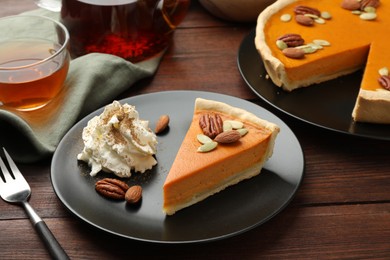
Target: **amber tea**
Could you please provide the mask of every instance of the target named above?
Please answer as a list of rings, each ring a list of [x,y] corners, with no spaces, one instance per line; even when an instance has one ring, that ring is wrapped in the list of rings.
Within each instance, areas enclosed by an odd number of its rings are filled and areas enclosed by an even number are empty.
[[[68,49],[69,35],[65,26],[52,19],[46,17],[31,15],[17,15],[0,18],[0,109],[15,109],[25,111],[31,111],[43,107],[51,101],[58,95],[62,88],[68,71],[70,59]]]
[[[190,0],[119,0],[115,1],[109,0],[62,0],[61,19],[62,23],[67,27],[71,36],[70,44],[72,57],[77,57],[88,53],[97,52],[111,54],[121,57],[133,62],[138,62],[151,57],[163,51],[169,44],[171,40],[172,34],[177,25],[182,21],[190,4]]]
[[[22,42],[16,41],[11,41],[0,44],[0,66],[2,69],[0,72],[0,100],[4,105],[22,110],[26,110],[35,109],[44,105],[54,98],[61,89],[69,67],[69,59],[64,63],[59,62],[54,59],[32,67],[28,67],[49,57],[61,47],[50,42],[38,40],[27,40]]]

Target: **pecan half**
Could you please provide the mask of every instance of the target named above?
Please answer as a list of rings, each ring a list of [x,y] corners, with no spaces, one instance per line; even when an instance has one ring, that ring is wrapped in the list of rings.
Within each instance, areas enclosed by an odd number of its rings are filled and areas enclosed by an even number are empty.
[[[382,76],[378,78],[378,81],[381,86],[385,89],[390,91],[390,76]]]
[[[299,5],[294,8],[294,13],[297,15],[301,15],[308,14],[315,15],[319,17],[321,16],[321,12],[318,9],[306,6]]]
[[[117,179],[109,178],[104,178],[104,179],[97,181],[95,185],[95,190],[102,195],[107,198],[114,199],[123,199],[125,198],[125,194],[129,187],[126,183]]]
[[[203,134],[213,139],[220,133],[223,132],[223,122],[221,117],[217,114],[211,114],[207,113],[202,115],[201,116],[199,120],[199,125],[202,130]]]
[[[304,39],[300,36],[302,35],[292,33],[288,33],[278,38],[278,40],[282,40],[288,47],[295,47],[300,46],[304,44]]]
[[[367,7],[372,7],[377,8],[379,6],[380,2],[379,0],[361,0],[360,5],[360,9],[363,10]]]

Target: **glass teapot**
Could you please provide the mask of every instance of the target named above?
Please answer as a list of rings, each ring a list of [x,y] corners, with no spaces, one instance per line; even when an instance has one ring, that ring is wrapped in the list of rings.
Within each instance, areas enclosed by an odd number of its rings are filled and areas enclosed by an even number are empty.
[[[132,62],[138,62],[155,56],[164,51],[169,45],[172,39],[172,35],[175,29],[186,15],[191,0],[61,0],[37,0],[37,5],[52,11],[60,12],[60,20],[67,28],[70,34],[70,51],[73,58],[89,53],[96,52],[111,54],[119,56]]]

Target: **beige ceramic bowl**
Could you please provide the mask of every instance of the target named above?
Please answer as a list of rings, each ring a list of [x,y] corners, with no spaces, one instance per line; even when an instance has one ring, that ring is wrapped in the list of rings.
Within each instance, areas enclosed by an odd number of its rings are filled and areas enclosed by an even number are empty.
[[[256,21],[258,16],[268,5],[272,4],[276,0],[199,0],[200,3],[212,14],[222,19],[231,21],[244,22],[252,22]]]

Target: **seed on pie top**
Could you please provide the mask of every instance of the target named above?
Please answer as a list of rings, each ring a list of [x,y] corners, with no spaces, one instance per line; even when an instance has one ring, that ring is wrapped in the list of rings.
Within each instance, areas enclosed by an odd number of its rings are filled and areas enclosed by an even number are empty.
[[[309,44],[307,45],[305,45],[297,47],[296,48],[304,51],[305,54],[308,54],[316,52],[319,49],[317,48],[316,48],[313,46]]]
[[[330,46],[330,43],[328,41],[320,39],[316,39],[312,41],[314,42],[313,43],[318,45],[325,46]]]
[[[358,10],[352,10],[351,13],[355,15],[359,15],[363,13],[362,11]]]
[[[223,132],[229,131],[233,129],[233,128],[232,124],[228,121],[225,120],[223,123]]]
[[[389,71],[387,67],[382,67],[384,68],[380,68],[379,71],[378,71],[381,76],[388,76],[389,75]]]
[[[371,13],[376,13],[376,8],[374,7],[368,6],[369,7],[365,7],[363,10],[364,12]]]
[[[317,17],[319,18],[315,18],[314,21],[315,22],[319,24],[325,24],[325,20],[323,18]]]
[[[244,124],[242,122],[235,120],[227,120],[223,121],[229,123],[232,127],[234,129],[239,129],[243,128]]]
[[[290,14],[282,14],[280,18],[281,21],[284,22],[289,22],[291,19],[292,18]]]
[[[306,13],[308,14],[304,14],[304,16],[309,17],[313,19],[315,19],[319,18],[319,16],[312,14]]]
[[[197,150],[199,152],[208,152],[214,150],[217,146],[218,143],[214,141],[210,142],[208,142],[200,146]]]
[[[198,134],[197,137],[197,139],[200,143],[204,144],[210,142],[212,142],[212,139],[209,137],[203,134]]]
[[[377,17],[376,13],[363,13],[359,15],[360,19],[369,21],[371,20],[375,20]]]
[[[277,47],[281,50],[282,50],[288,47],[288,45],[282,40],[277,40],[276,43]]]
[[[321,12],[321,13],[320,17],[327,20],[331,19],[332,17],[330,13],[326,11],[325,11]]]
[[[309,46],[314,49],[317,50],[323,49],[323,46],[320,45],[313,42],[314,43],[310,43],[306,45]]]
[[[247,130],[249,129],[243,128],[235,130],[239,132],[241,136],[245,136],[249,131]]]

